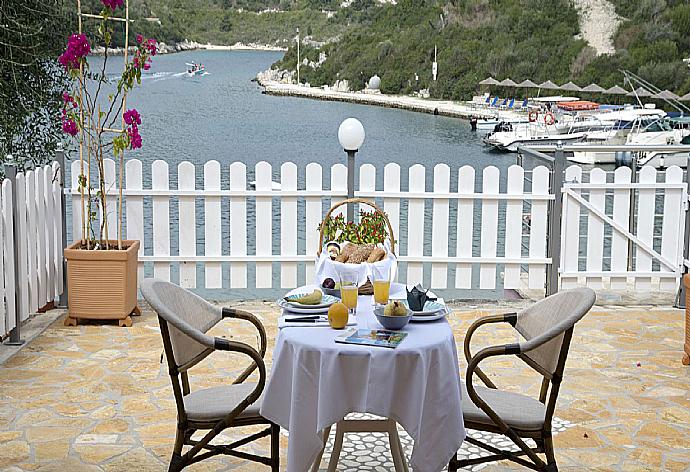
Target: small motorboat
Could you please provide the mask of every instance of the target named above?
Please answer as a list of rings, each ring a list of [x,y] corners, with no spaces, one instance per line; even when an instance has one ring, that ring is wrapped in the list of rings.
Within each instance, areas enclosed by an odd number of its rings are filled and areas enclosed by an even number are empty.
[[[202,64],[198,64],[194,62],[190,63],[185,64],[189,67],[188,68],[186,72],[189,77],[201,76],[206,74],[205,66]]]

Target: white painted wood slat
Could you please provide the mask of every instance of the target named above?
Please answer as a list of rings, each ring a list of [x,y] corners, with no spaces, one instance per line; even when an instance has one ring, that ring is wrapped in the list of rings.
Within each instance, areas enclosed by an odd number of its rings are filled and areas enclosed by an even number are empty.
[[[458,199],[457,230],[457,249],[456,253],[458,257],[472,257],[473,253],[474,209],[474,200],[468,199]],[[459,169],[458,180],[458,194],[465,195],[474,193],[475,185],[475,171],[473,167],[469,166],[464,166]],[[472,288],[472,263],[456,264],[455,284],[456,288],[468,289]]]
[[[376,168],[371,164],[364,164],[360,166],[359,175],[359,191],[368,193],[371,192],[375,192],[376,178]],[[359,222],[360,220],[359,211],[365,211],[369,212],[373,210],[368,205],[358,204],[355,208],[355,221]],[[367,197],[368,200],[374,201],[374,198]]]
[[[529,252],[530,258],[544,258],[546,255],[548,219],[548,202],[544,200],[534,200],[532,205],[530,225]],[[544,166],[539,166],[533,170],[532,177],[532,193],[538,195],[547,195],[549,192],[550,171]],[[545,275],[546,277],[545,265],[530,265],[529,270],[528,285],[530,289],[539,289],[545,287]]]
[[[126,226],[123,232],[128,240],[140,240],[139,257],[145,255],[144,222],[144,212],[143,203],[144,197],[132,195],[125,198]],[[125,185],[127,190],[143,190],[142,162],[138,160],[128,160],[125,166],[125,177],[126,181]],[[144,277],[144,263],[139,261],[138,268],[138,278],[140,282]]]
[[[347,193],[347,167],[342,164],[336,164],[331,167],[331,191],[338,192],[344,195]],[[340,214],[346,216],[347,209],[346,206],[340,206],[333,212],[332,216],[336,216]],[[345,197],[333,197],[331,203],[333,205],[346,199]]]
[[[411,199],[408,203],[408,212],[407,227],[408,233],[407,256],[422,257],[424,246],[424,216],[425,200],[421,199]],[[408,170],[410,192],[425,192],[425,184],[426,172],[425,167],[419,164],[415,164]],[[413,285],[423,282],[423,266],[421,262],[409,262],[407,265],[407,271],[406,284]]]
[[[117,230],[118,210],[117,197],[113,196],[108,196],[105,211],[107,219],[107,236],[104,232],[104,237],[106,237],[110,240],[117,240]],[[105,188],[107,192],[113,192],[117,193],[117,185],[116,168],[114,160],[108,158],[104,160]],[[103,209],[101,209],[101,218],[103,218]]]
[[[61,179],[65,174],[60,171],[60,167],[57,162],[53,162],[53,180],[52,184],[53,188],[53,210],[55,214],[54,223],[54,229],[55,239],[54,243],[55,253],[55,257],[54,261],[55,267],[55,281],[56,295],[60,295],[64,292],[63,281],[63,265],[62,256],[64,247],[62,247],[63,241],[62,222],[61,215],[63,214],[62,201],[62,197],[63,183]]]
[[[152,196],[153,222],[153,255],[167,256],[170,255],[170,229],[169,206],[169,197],[163,196]],[[155,160],[152,165],[152,189],[157,190],[169,190],[169,168],[167,162],[160,160]],[[154,262],[154,277],[159,278],[166,281],[170,281],[170,263],[166,262]]]
[[[45,201],[46,188],[45,187],[45,169],[42,167],[37,167],[34,172],[35,180],[35,193],[32,195],[27,195],[27,199],[34,205],[36,222],[36,270],[38,282],[37,289],[37,310],[45,306],[47,302],[47,288],[48,278],[47,274],[46,253],[47,246],[46,241],[46,224]]]
[[[682,232],[684,231],[683,204],[683,191],[680,189],[665,189],[661,238],[661,248],[660,252],[662,256],[671,261],[677,262],[679,271],[682,269],[682,259],[683,243]],[[666,169],[665,177],[668,184],[683,183],[683,172],[681,168],[677,166],[672,166]],[[661,277],[659,291],[673,291],[677,288],[678,282],[677,278],[673,277]],[[662,271],[668,269],[662,266]]]
[[[649,246],[653,248],[653,238],[655,206],[655,189],[640,189],[637,208],[637,230],[636,234],[638,238]],[[638,247],[635,248],[636,260],[635,271],[651,272],[652,268],[652,258],[650,254]],[[650,166],[643,166],[639,172],[639,183],[656,183],[656,169]],[[651,277],[636,277],[635,282],[635,290],[641,292],[647,292],[651,290]]]
[[[72,214],[72,242],[79,240],[83,238],[82,215],[81,196],[78,192],[79,187],[80,165],[80,161],[77,160],[72,162],[70,174],[71,176],[71,189],[77,192],[72,194],[71,200]]]
[[[399,244],[400,236],[400,197],[384,197],[383,204],[383,210],[387,215],[393,229],[393,236]],[[384,194],[400,193],[400,166],[395,163],[389,163],[384,168]],[[399,248],[396,243],[396,253],[399,254]]]
[[[0,258],[3,258],[2,252],[4,252],[4,269],[3,267],[6,310],[2,335],[10,332],[16,325],[16,320],[15,316],[17,304],[21,308],[21,299],[17,299],[16,294],[15,252],[14,245],[14,236],[12,204],[13,193],[15,190],[9,180],[2,181],[2,195],[0,213],[0,224],[3,228],[3,237],[0,243]]]
[[[280,204],[281,232],[280,236],[281,248],[281,255],[297,255],[297,197],[282,197]],[[288,162],[281,165],[281,189],[286,191],[297,190],[297,167],[293,162]],[[281,278],[280,283],[281,288],[293,288],[297,286],[297,264],[291,262],[281,263]]]
[[[579,204],[565,194],[556,198],[563,198],[562,235],[561,272],[573,273],[578,271],[579,247],[580,223],[580,208]],[[582,168],[578,166],[569,166],[565,172],[565,181],[567,187],[567,182],[582,182]],[[577,277],[561,277],[561,289],[577,288],[578,282]],[[578,189],[574,189],[575,193],[579,194],[582,192]]]
[[[623,272],[628,270],[628,240],[624,235],[617,231],[613,230],[611,242],[611,262],[610,266],[612,272]],[[613,210],[612,219],[622,227],[629,231],[630,201],[630,189],[620,188],[614,188],[613,195]],[[630,184],[633,171],[628,167],[620,167],[614,171],[614,184]],[[609,282],[611,290],[623,290],[627,288],[627,277],[611,277]]]
[[[305,245],[306,251],[306,255],[316,257],[318,246],[319,235],[318,226],[322,221],[323,213],[322,199],[318,196],[309,196],[305,198],[305,232],[306,240]],[[306,191],[320,192],[323,190],[322,175],[322,167],[316,163],[311,163],[306,166]],[[309,284],[315,271],[315,266],[314,262],[306,262],[305,267],[306,280]]]
[[[520,258],[522,247],[522,223],[523,201],[519,200],[507,200],[506,205],[505,253],[507,258]],[[507,185],[507,193],[513,195],[522,195],[524,192],[524,169],[518,165],[513,165],[508,168]],[[520,264],[505,264],[504,271],[504,288],[509,289],[517,289],[520,285]]]
[[[433,199],[433,205],[432,228],[432,257],[448,257],[449,213],[449,199]],[[435,193],[449,193],[450,189],[450,167],[445,164],[439,164],[434,167],[434,186],[433,188]],[[432,263],[431,272],[431,287],[439,289],[446,288],[448,282],[447,279],[448,265],[443,263]]]
[[[179,213],[178,222],[178,235],[179,239],[178,243],[179,253],[182,256],[196,256],[196,222],[195,197],[191,196],[180,196],[178,208]],[[189,162],[181,162],[178,166],[178,189],[183,190],[194,190],[196,183],[195,166]],[[185,288],[195,288],[197,275],[196,263],[192,261],[179,263],[179,271],[180,285]]]
[[[204,228],[204,251],[205,255],[214,256],[222,255],[222,218],[221,197],[206,197],[204,203],[204,211],[205,215]],[[212,160],[205,163],[204,168],[204,188],[207,190],[220,190],[221,186],[221,167],[218,161]],[[222,288],[222,263],[216,262],[214,263],[209,263],[205,265],[205,287],[215,289]]]
[[[272,197],[256,197],[256,254],[259,256],[270,256],[272,253]],[[256,189],[260,191],[270,191],[272,186],[272,170],[271,166],[268,162],[262,161],[257,164],[255,169],[256,181]],[[256,288],[272,288],[272,262],[256,262]]]
[[[45,232],[45,252],[46,282],[45,286],[46,292],[46,303],[54,301],[56,293],[55,285],[55,220],[60,219],[60,214],[55,214],[54,207],[53,185],[52,181],[54,176],[52,166],[46,165],[43,172],[44,184],[44,195],[43,200],[45,220],[44,224]]]
[[[489,199],[482,201],[481,231],[480,253],[482,257],[496,257],[498,222],[498,200]],[[483,171],[482,193],[499,194],[499,182],[500,176],[498,168],[494,166],[488,166]],[[480,289],[494,289],[496,285],[496,264],[490,264],[482,263],[480,266]]]
[[[15,302],[20,314],[22,320],[26,318],[31,311],[30,295],[31,287],[29,277],[29,256],[28,245],[29,241],[28,232],[27,207],[26,199],[27,191],[27,176],[22,173],[18,173],[16,179],[16,191],[15,196],[17,200],[17,214],[13,217],[18,218],[18,233],[15,237],[15,240],[21,242],[27,242],[27,244],[20,244],[16,251],[18,255],[18,273],[15,278],[16,280],[29,282],[20,284],[19,287],[14,286],[19,298]],[[8,329],[12,329],[16,324],[12,316],[12,322]]]
[[[601,272],[603,267],[604,227],[604,223],[598,218],[593,215],[589,215],[587,231],[587,255],[586,270],[589,272]],[[589,197],[589,201],[592,206],[605,213],[606,193],[605,189],[591,189]],[[600,168],[593,168],[590,173],[590,184],[601,184],[606,183],[606,172]],[[588,276],[586,279],[586,285],[591,288],[598,289],[603,288],[602,278],[595,276]]]
[[[6,293],[5,286],[5,277],[13,277],[13,271],[5,271],[5,252],[6,241],[4,228],[5,212],[4,198],[5,190],[4,181],[0,181],[0,338],[9,332],[6,329],[6,318],[9,314],[6,310],[6,298],[9,298],[9,293]]]
[[[233,256],[247,256],[247,226],[246,197],[230,197],[230,254]],[[229,174],[230,190],[241,191],[246,191],[246,166],[240,162],[235,162],[230,165]],[[232,263],[230,269],[230,288],[247,288],[247,263]]]
[[[28,279],[21,278],[18,280],[28,280],[28,310],[22,310],[22,320],[25,313],[35,313],[39,307],[39,287],[38,262],[37,220],[36,189],[36,173],[32,170],[25,173],[25,190],[19,197],[20,205],[18,215],[21,219],[26,218],[25,232],[18,241],[26,241],[26,266]]]

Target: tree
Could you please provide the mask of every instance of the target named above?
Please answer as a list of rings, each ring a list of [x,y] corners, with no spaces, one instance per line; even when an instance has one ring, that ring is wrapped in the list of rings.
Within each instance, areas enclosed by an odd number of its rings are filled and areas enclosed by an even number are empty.
[[[55,61],[62,51],[63,40],[70,26],[70,20],[62,0],[1,0],[0,5],[0,111],[0,164],[4,163],[7,155],[11,154],[20,167],[28,168],[48,162],[53,158],[56,146],[62,136],[60,112],[62,105],[61,93],[68,79]]]

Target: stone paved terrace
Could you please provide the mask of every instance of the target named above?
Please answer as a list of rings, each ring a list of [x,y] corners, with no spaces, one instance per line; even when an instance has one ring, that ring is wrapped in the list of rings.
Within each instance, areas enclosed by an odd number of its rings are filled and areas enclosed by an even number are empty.
[[[62,313],[38,315],[55,319],[45,331],[0,366],[0,470],[81,471],[164,471],[172,448],[175,423],[175,410],[169,378],[160,360],[162,348],[155,315],[146,310],[130,329],[104,324],[64,328]],[[555,416],[573,424],[554,438],[560,470],[683,471],[690,469],[690,368],[681,365],[683,312],[664,306],[625,307],[597,306],[577,327]],[[501,359],[487,369],[500,387],[536,394],[540,380],[518,361]],[[244,360],[218,352],[191,371],[192,386],[224,382],[241,371]],[[470,322],[483,315],[514,310],[527,303],[480,305],[457,304],[451,320],[460,352],[464,334]],[[197,464],[187,470],[222,470],[245,471],[265,470],[262,466],[223,456]],[[267,302],[245,302],[238,304],[260,316],[270,334],[275,335],[277,310]],[[236,321],[231,330],[215,329],[214,333],[250,342],[257,342],[249,326]],[[476,337],[479,344],[514,340],[506,329],[491,329]],[[512,464],[501,463],[487,467],[484,471],[521,470]],[[268,440],[256,444],[255,452],[268,452]],[[284,467],[287,439],[284,435],[281,442],[282,463]],[[273,346],[270,338],[268,362]],[[393,470],[386,465],[376,470]],[[380,457],[388,452],[373,452]],[[463,374],[466,363],[461,359]]]

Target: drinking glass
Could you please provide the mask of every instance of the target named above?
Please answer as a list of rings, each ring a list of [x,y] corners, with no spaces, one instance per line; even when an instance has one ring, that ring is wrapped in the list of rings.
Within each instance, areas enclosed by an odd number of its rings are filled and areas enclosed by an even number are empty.
[[[341,300],[348,309],[349,315],[355,315],[357,306],[358,296],[358,273],[355,271],[350,271],[344,270],[339,273],[340,283]]]
[[[380,267],[372,264],[372,282],[374,294],[374,302],[378,305],[384,305],[388,303],[390,288],[390,266],[387,264]]]

